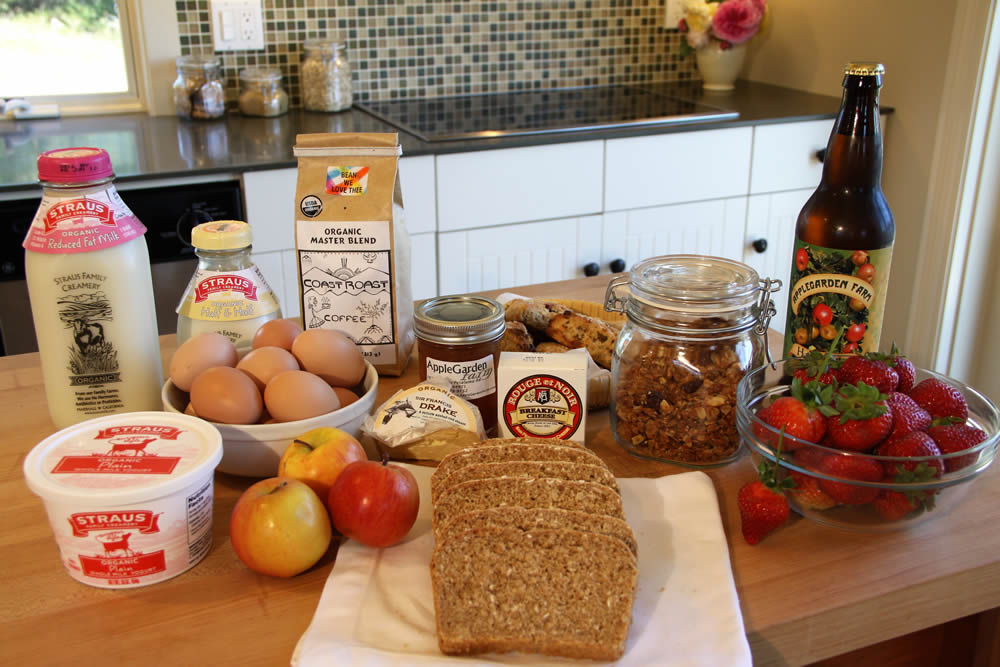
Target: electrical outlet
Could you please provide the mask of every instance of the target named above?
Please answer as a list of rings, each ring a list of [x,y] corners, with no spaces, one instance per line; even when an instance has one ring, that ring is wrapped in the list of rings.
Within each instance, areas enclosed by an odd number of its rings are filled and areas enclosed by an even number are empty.
[[[211,0],[210,9],[214,47],[215,51],[264,50],[262,0]]]
[[[676,28],[679,22],[684,15],[684,9],[683,0],[666,0],[666,6],[664,23],[666,28]]]

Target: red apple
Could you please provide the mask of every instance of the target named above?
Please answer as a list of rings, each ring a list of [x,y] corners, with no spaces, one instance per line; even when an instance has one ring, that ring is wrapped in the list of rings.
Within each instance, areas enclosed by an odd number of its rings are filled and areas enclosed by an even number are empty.
[[[259,573],[282,577],[292,577],[310,568],[326,553],[332,538],[331,526],[324,504],[310,487],[294,479],[277,477],[262,480],[252,485],[241,495],[234,508],[230,523],[230,539],[236,554],[249,569]]]
[[[284,452],[279,462],[278,475],[297,479],[309,485],[321,499],[327,498],[331,486],[335,480],[348,465],[354,462],[368,460],[360,442],[348,433],[339,429],[330,427],[321,427],[312,430],[294,439]]]
[[[420,500],[416,480],[407,469],[385,462],[363,461],[353,463],[346,467],[331,487],[328,499],[328,505],[334,526],[338,532],[365,545],[380,548],[391,546],[402,540],[410,530],[416,519]]]

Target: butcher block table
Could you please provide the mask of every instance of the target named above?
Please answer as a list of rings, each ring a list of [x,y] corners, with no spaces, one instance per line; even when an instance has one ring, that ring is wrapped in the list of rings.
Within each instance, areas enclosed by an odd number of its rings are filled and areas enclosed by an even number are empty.
[[[37,353],[0,358],[0,483],[4,502],[0,514],[0,665],[287,665],[297,641],[309,623],[335,559],[334,548],[312,570],[288,580],[252,574],[236,557],[228,537],[229,516],[238,497],[254,480],[215,473],[214,546],[206,558],[192,570],[169,581],[133,590],[100,590],[75,582],[62,569],[41,500],[27,489],[21,467],[31,447],[54,431],[47,410]],[[849,533],[817,525],[794,514],[788,524],[756,546],[748,546],[741,537],[736,498],[739,487],[756,475],[746,454],[728,467],[707,471],[716,488],[746,629],[756,665],[800,665],[842,655],[826,664],[992,664],[998,654],[996,610],[1000,603],[1000,473],[994,465],[952,513],[906,531],[882,534]],[[610,430],[607,409],[589,413],[586,445],[601,456],[619,477],[654,477],[685,472],[685,468],[633,458],[616,445]],[[607,275],[507,290],[529,296],[603,301]],[[418,382],[415,362],[402,378],[380,378],[379,404],[398,389]],[[173,335],[161,337],[163,361],[168,361],[176,345]],[[669,651],[671,628],[661,628],[665,651]],[[885,641],[924,630],[905,639]]]

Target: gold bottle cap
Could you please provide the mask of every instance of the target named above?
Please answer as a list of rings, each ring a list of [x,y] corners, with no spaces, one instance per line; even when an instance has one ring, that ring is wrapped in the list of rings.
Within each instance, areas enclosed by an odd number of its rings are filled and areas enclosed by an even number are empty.
[[[252,242],[252,232],[250,227],[245,221],[223,220],[204,223],[194,227],[191,233],[191,244],[197,248],[207,250],[233,250],[248,247]]]
[[[870,76],[883,75],[886,71],[882,64],[874,62],[851,62],[844,66],[844,73],[848,75]]]

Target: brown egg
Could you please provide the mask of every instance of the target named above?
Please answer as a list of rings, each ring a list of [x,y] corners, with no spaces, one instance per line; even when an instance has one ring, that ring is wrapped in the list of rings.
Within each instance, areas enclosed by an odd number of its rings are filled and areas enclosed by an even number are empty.
[[[343,387],[333,387],[333,389],[341,403],[341,407],[345,407],[360,399],[357,394],[351,390]]]
[[[260,326],[255,333],[252,342],[253,349],[270,346],[280,347],[290,352],[294,339],[303,332],[302,327],[295,320],[281,319],[275,319],[267,322]]]
[[[214,367],[204,371],[196,377],[191,388],[191,404],[199,417],[210,421],[228,424],[255,424],[259,419],[263,409],[261,395],[255,383],[248,375],[237,369],[228,367]]]
[[[254,349],[239,361],[236,368],[244,372],[254,380],[259,390],[263,391],[266,385],[275,375],[288,370],[300,370],[299,364],[291,353],[283,348],[272,346],[267,346]]]
[[[332,386],[353,387],[361,381],[365,374],[365,364],[360,350],[351,339],[337,331],[325,329],[311,329],[299,335],[295,340],[291,350],[303,369],[317,375]]]
[[[186,407],[184,411],[184,415],[185,414],[196,417],[198,416],[194,409],[192,404],[189,402]]]
[[[200,334],[187,340],[175,351],[170,364],[169,375],[174,384],[183,391],[190,391],[195,378],[206,369],[214,367],[235,367],[238,360],[236,348],[228,338],[218,333],[209,332]]]
[[[280,422],[294,421],[314,417],[340,408],[340,402],[332,387],[315,375],[301,370],[289,370],[281,373],[271,379],[264,392],[264,400],[268,411],[274,419]]]

